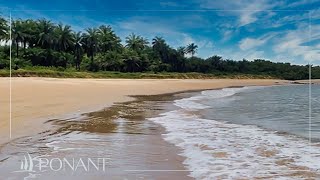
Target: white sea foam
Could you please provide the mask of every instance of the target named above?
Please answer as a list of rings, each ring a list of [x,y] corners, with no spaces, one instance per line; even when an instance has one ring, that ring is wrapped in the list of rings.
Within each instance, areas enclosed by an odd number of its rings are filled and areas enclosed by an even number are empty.
[[[300,179],[304,174],[294,174],[297,169],[303,169],[315,174],[319,178],[320,160],[320,148],[319,144],[315,144],[311,145],[304,139],[288,135],[281,135],[273,131],[269,131],[252,125],[240,125],[227,123],[219,121],[204,119],[194,116],[190,116],[189,110],[194,110],[206,108],[198,101],[204,98],[219,98],[233,95],[240,91],[245,90],[244,88],[235,88],[231,89],[226,89],[210,91],[205,91],[200,95],[193,97],[175,101],[176,105],[183,109],[167,112],[162,114],[158,117],[149,119],[166,127],[167,133],[162,135],[165,140],[174,144],[183,150],[181,155],[186,157],[184,164],[191,172],[191,176],[197,179],[213,179],[258,178],[285,179]]]
[[[197,110],[209,108],[210,107],[200,103],[198,102],[200,101],[208,98],[212,99],[221,98],[234,95],[235,94],[238,92],[240,92],[247,89],[247,87],[242,87],[244,88],[227,88],[215,90],[210,90],[202,91],[201,94],[189,98],[185,98],[177,100],[173,103],[177,106],[184,109],[191,110]]]
[[[231,96],[237,93],[248,89],[248,87],[243,87],[239,88],[225,88],[216,90],[212,90],[202,91],[201,94],[206,97],[213,98],[221,98],[229,96]]]
[[[191,98],[186,98],[178,100],[175,101],[174,104],[179,107],[185,109],[192,110],[196,110],[209,108],[210,107],[196,102],[199,101],[203,98],[200,94],[199,96],[189,97]]]

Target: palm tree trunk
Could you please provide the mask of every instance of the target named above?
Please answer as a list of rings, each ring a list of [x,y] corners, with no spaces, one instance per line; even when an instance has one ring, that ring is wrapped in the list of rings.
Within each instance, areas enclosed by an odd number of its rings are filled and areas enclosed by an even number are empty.
[[[80,70],[80,55],[78,53],[77,58],[76,66],[78,66],[76,68],[79,72]]]
[[[93,63],[94,55],[93,51],[93,47],[91,47],[90,49],[91,61],[92,65]]]
[[[20,43],[16,42],[16,55],[17,59],[19,55],[19,44]]]
[[[26,47],[26,40],[24,40],[24,47],[23,45],[24,49],[24,53],[25,53]]]

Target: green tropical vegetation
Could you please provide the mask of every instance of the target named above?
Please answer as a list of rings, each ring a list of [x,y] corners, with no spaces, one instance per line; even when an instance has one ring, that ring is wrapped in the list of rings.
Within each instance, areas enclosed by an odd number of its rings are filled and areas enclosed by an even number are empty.
[[[245,78],[277,78],[294,80],[297,79],[305,79],[309,78],[309,65],[293,65],[289,63],[273,62],[268,60],[258,59],[251,61],[244,59],[239,61],[227,59],[218,56],[214,56],[204,59],[196,56],[199,47],[194,43],[176,48],[171,47],[163,37],[157,36],[150,40],[134,33],[125,38],[123,44],[120,37],[115,33],[111,26],[103,25],[86,29],[82,32],[75,32],[70,25],[56,24],[49,20],[43,19],[38,20],[28,19],[16,19],[12,21],[11,41],[9,37],[9,26],[8,21],[4,18],[0,18],[0,39],[2,43],[0,47],[0,76],[8,76],[10,63],[9,58],[10,55],[9,44],[12,40],[12,76],[35,76],[58,77],[88,77],[111,78],[115,77],[132,78],[209,78],[222,77]],[[315,65],[312,69],[312,78],[320,78],[320,67]]]

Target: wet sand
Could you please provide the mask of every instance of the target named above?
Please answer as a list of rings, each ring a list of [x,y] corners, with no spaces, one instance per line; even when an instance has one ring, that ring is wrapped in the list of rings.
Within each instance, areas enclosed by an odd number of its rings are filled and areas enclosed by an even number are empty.
[[[33,136],[16,139],[7,144],[0,146],[0,173],[5,175],[13,179],[31,178],[62,179],[103,179],[107,176],[110,179],[186,179],[193,179],[188,176],[189,172],[183,165],[184,157],[177,155],[182,151],[172,144],[165,142],[161,136],[165,131],[163,127],[146,119],[158,115],[163,112],[174,109],[171,101],[188,96],[193,93],[180,93],[178,94],[171,94],[148,96],[137,96],[135,101],[121,103],[117,103],[108,108],[98,111],[84,114],[79,117],[64,119],[53,119],[46,122],[46,124],[51,124],[53,128],[49,131],[43,132]],[[95,157],[108,157],[106,172],[97,171],[89,172],[77,171],[73,173],[62,171],[55,172],[51,171],[43,172],[15,172],[18,168],[19,160],[23,159],[25,152],[29,152],[34,156],[41,156],[45,155],[52,158]]]
[[[181,91],[220,88],[231,86],[262,85],[268,85],[285,83],[288,81],[274,80],[265,80],[254,79],[250,80],[228,79],[196,80],[183,80],[169,79],[171,80],[147,79],[132,80],[124,79],[66,79],[44,78],[12,78],[11,85],[12,83],[12,139],[30,135],[39,132],[50,129],[50,127],[43,124],[47,120],[56,118],[71,117],[87,112],[98,110],[111,105],[116,102],[123,102],[134,99],[127,95],[150,95],[177,92]],[[9,94],[10,90],[9,87],[10,83],[9,78],[0,78],[0,112],[1,116],[0,125],[0,144],[10,141],[9,132],[9,119],[10,113],[9,106],[10,98]]]

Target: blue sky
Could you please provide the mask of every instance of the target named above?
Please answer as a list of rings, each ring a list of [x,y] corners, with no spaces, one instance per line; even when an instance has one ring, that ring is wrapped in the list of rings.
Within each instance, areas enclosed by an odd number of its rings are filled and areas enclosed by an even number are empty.
[[[46,18],[58,23],[60,22],[70,24],[74,30],[82,31],[86,28],[98,26],[103,24],[111,25],[118,35],[123,39],[132,32],[146,37],[150,40],[155,36],[163,36],[172,47],[182,46],[193,42],[199,45],[198,56],[205,58],[214,55],[220,55],[226,58],[237,60],[244,58],[251,60],[258,58],[268,59],[276,62],[281,61],[290,62],[294,64],[305,64],[310,63],[320,65],[320,0],[280,0],[276,1],[266,0],[191,0],[187,1],[169,0],[129,0],[125,1],[117,0],[66,0],[44,1],[32,0],[28,1],[22,0],[5,1],[0,0],[1,11],[4,16],[8,15],[10,10],[13,18]]]

